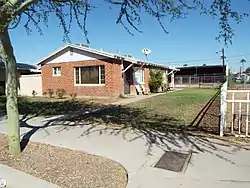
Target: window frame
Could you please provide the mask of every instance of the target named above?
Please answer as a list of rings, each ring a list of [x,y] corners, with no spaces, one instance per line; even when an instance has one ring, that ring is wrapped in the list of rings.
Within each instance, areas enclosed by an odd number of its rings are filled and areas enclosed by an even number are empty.
[[[139,68],[137,68],[136,71],[133,71],[133,83],[136,84],[145,84],[145,68],[141,67]],[[143,82],[137,82],[136,77],[136,75],[135,75],[137,71],[141,71],[141,77],[140,75],[141,79],[142,80],[139,80]]]
[[[59,66],[55,66],[57,67],[53,67],[52,70],[52,76],[54,77],[61,76],[61,67]],[[56,70],[57,71],[55,71],[55,70]],[[60,70],[60,71],[59,72],[59,70]],[[55,73],[56,72],[56,75]]]
[[[105,80],[106,82],[105,75],[105,66],[103,65],[95,65],[91,66],[75,66],[74,69],[74,86],[105,86]],[[82,84],[81,81],[81,68],[85,68],[88,67],[98,67],[99,79],[99,83],[97,84]],[[76,69],[79,68],[79,74],[78,72],[79,76],[78,74],[79,79],[79,83],[76,83]],[[101,67],[103,67],[104,71],[104,83],[102,83],[101,72]]]

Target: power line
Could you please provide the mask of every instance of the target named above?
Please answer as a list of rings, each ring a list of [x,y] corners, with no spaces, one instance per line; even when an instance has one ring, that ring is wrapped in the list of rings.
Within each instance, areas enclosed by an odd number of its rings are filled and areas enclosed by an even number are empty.
[[[244,54],[240,55],[230,56],[230,58],[236,57],[249,56],[250,56],[250,54]]]
[[[219,58],[208,58],[206,59],[202,59],[188,60],[180,61],[164,62],[155,62],[158,63],[171,64],[175,64],[190,63],[195,63],[200,62],[200,63],[204,62],[208,62],[211,61],[209,62],[219,61]],[[231,60],[232,60],[236,57],[250,56],[250,54],[240,54],[242,55],[228,56],[224,56],[226,61]],[[239,60],[241,60],[240,58]]]
[[[214,58],[212,59],[206,59],[192,60],[182,61],[168,62],[163,62],[166,63],[170,64],[181,63],[186,63],[199,62],[211,61],[215,60],[214,61],[219,59]],[[159,63],[158,61],[157,63]]]

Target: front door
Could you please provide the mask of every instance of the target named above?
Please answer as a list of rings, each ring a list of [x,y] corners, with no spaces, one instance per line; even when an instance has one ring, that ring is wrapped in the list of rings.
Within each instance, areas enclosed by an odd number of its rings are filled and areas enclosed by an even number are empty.
[[[123,73],[124,87],[124,94],[130,94],[130,84],[127,78],[126,73]]]

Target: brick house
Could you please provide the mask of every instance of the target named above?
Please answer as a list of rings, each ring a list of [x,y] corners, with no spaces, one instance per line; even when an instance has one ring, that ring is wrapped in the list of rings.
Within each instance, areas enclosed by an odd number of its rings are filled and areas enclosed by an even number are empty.
[[[165,66],[159,65],[138,60],[130,57],[104,52],[101,50],[92,49],[84,45],[66,45],[38,62],[38,65],[41,66],[42,82],[42,87],[43,93],[49,89],[53,89],[55,91],[58,89],[65,89],[67,94],[75,93],[79,96],[89,96],[112,97],[117,97],[123,94],[136,94],[135,84],[141,84],[148,88],[149,88],[149,73],[151,69],[160,70],[164,72],[164,82],[167,83],[167,75],[169,68]]]

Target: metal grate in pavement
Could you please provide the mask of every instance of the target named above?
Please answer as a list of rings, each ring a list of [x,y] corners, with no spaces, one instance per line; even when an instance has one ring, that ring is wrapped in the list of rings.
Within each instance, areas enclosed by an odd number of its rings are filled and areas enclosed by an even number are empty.
[[[183,153],[171,151],[166,151],[154,167],[159,168],[176,172],[184,172],[186,169],[191,157],[191,152],[189,153]]]

